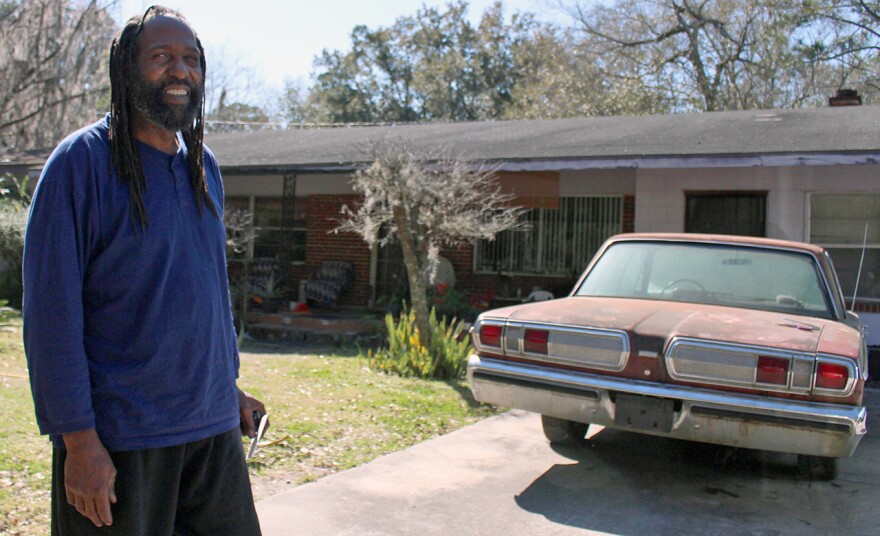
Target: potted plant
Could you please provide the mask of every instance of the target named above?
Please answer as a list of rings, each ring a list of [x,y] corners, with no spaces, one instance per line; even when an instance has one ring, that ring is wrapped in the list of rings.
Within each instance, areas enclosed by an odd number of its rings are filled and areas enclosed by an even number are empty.
[[[287,288],[283,286],[283,277],[273,270],[266,275],[255,280],[251,290],[252,298],[254,302],[259,304],[264,312],[271,313],[277,313],[284,301],[283,295]]]

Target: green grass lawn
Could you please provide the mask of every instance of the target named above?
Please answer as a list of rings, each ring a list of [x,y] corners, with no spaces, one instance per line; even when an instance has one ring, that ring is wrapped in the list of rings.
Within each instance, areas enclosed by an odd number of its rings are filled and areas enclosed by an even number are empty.
[[[249,463],[255,495],[258,500],[283,489],[367,462],[377,457],[451,431],[496,413],[498,409],[474,402],[464,382],[442,382],[403,378],[377,373],[367,368],[352,349],[277,347],[250,343],[243,349],[239,385],[265,402],[270,416],[271,426],[258,453]],[[22,346],[19,323],[13,332],[0,332],[0,456],[0,534],[40,535],[48,533],[50,469],[50,445],[46,438],[39,435],[35,421]]]
[[[51,447],[47,438],[39,435],[35,420],[21,338],[20,320],[12,330],[0,332],[0,416],[0,491],[0,534],[48,535],[49,489],[51,478]]]

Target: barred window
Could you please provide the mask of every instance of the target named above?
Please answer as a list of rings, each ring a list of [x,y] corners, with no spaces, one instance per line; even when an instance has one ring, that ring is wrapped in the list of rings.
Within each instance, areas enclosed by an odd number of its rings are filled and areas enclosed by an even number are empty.
[[[538,208],[528,211],[524,217],[529,225],[526,230],[504,231],[491,240],[480,241],[475,249],[474,268],[477,273],[534,274],[571,277],[581,273],[604,241],[622,230],[622,198],[618,196],[594,196],[590,197],[565,197],[559,199],[558,208]]]

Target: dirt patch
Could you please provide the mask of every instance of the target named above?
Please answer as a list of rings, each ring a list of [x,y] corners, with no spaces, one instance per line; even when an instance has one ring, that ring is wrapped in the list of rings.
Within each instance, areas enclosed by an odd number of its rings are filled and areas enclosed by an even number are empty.
[[[332,473],[332,471],[325,470],[318,474],[308,474],[304,471],[297,471],[287,472],[269,475],[250,475],[252,491],[256,502],[267,498],[279,493],[292,489],[307,482],[311,482]]]

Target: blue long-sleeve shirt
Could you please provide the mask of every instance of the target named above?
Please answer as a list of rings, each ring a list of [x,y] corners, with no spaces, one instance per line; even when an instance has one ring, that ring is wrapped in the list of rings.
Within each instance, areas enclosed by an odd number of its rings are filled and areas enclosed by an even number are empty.
[[[107,450],[128,450],[168,446],[203,439],[237,427],[239,420],[236,380],[239,362],[229,300],[223,222],[206,207],[199,213],[191,186],[185,145],[173,156],[137,142],[148,187],[143,197],[150,224],[144,231],[132,221],[128,187],[119,181],[110,156],[108,117],[65,138],[47,161],[33,197],[25,239],[23,270],[24,341],[38,425],[42,433],[51,435],[56,445],[64,446],[59,435],[95,427]],[[204,150],[208,190],[219,213],[224,205],[220,171],[211,151]]]

